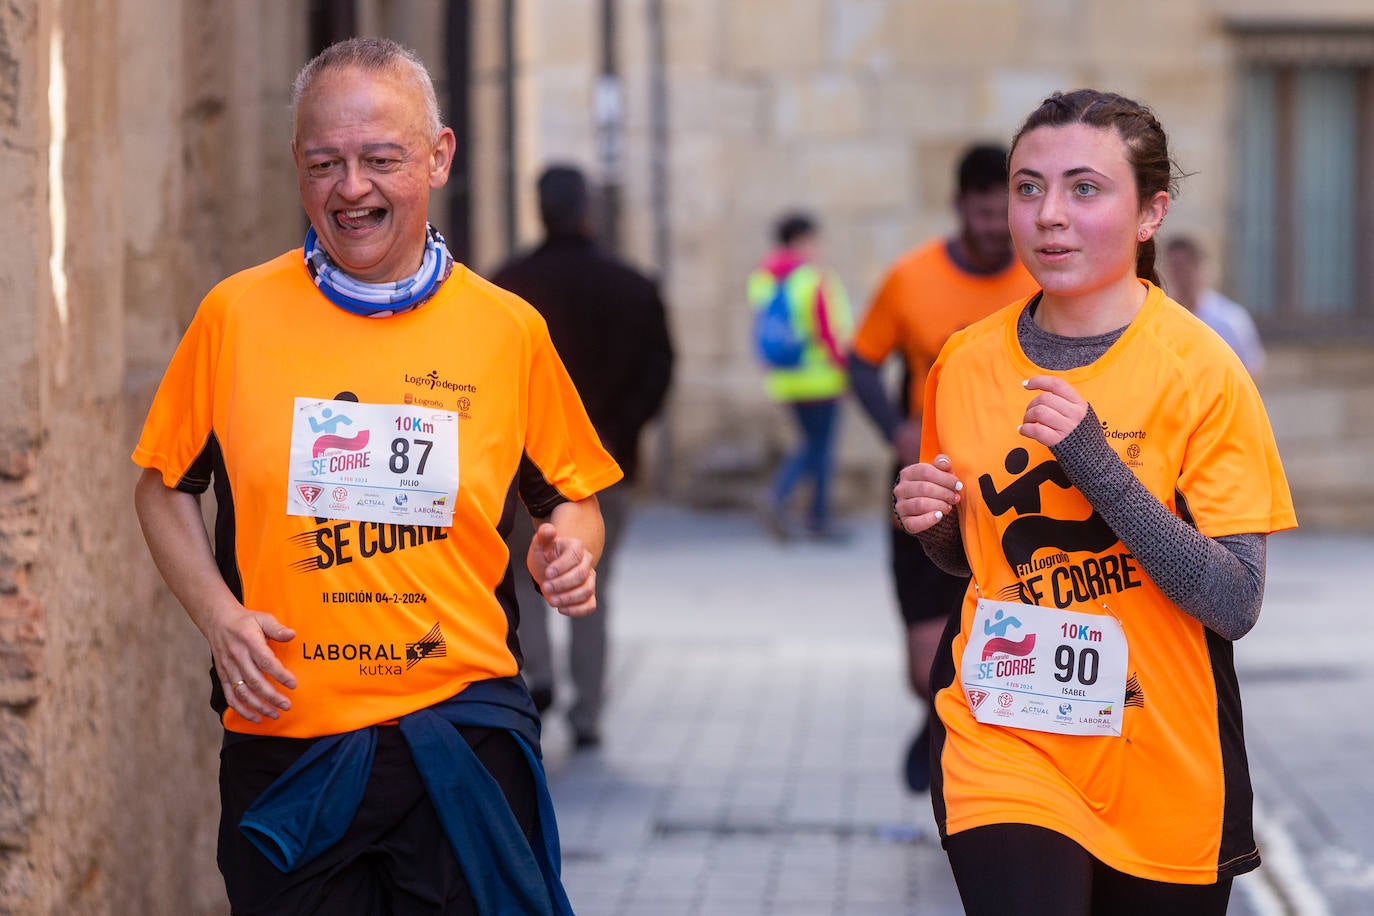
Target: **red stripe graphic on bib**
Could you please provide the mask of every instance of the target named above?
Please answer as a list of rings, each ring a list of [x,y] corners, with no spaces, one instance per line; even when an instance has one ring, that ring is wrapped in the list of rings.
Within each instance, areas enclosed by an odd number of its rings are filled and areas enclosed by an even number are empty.
[[[1014,656],[1025,656],[1030,654],[1034,649],[1036,638],[1036,634],[1032,633],[1018,641],[1014,641],[999,637],[991,639],[985,644],[982,650],[982,660],[986,661],[996,653],[1002,653]]]
[[[312,446],[312,457],[317,458],[329,449],[334,449],[346,451],[357,451],[366,447],[369,440],[369,430],[363,430],[353,437],[347,438],[336,435],[324,435],[317,439]]]

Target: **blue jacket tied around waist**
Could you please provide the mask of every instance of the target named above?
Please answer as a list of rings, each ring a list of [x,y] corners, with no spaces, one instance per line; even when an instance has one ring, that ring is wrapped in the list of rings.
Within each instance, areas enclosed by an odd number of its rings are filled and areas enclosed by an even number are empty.
[[[572,916],[573,911],[562,887],[560,853],[556,823],[539,751],[540,720],[525,685],[517,677],[476,682],[449,700],[401,717],[399,727],[471,889],[479,912],[499,916]],[[359,807],[372,768],[377,726],[319,739],[258,798],[243,816],[239,827],[274,866],[286,873],[308,862],[343,837]],[[457,730],[456,725],[505,729],[518,740],[533,773],[538,808],[540,842],[532,849],[498,786]]]

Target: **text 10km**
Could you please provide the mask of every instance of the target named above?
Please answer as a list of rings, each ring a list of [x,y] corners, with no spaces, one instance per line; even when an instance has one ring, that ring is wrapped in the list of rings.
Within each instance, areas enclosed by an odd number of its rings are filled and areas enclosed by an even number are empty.
[[[1064,638],[1093,642],[1101,642],[1103,637],[1102,631],[1098,629],[1092,629],[1085,625],[1066,623],[1061,625],[1061,632]]]
[[[396,427],[398,431],[432,433],[436,430],[434,424],[416,417],[405,416],[395,418]]]

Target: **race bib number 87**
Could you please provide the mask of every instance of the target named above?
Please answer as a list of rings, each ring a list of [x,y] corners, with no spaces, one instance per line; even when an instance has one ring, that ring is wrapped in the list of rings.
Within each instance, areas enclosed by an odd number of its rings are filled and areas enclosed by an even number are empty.
[[[981,723],[1063,734],[1120,736],[1127,678],[1128,650],[1124,631],[1115,616],[1064,611],[1017,603],[980,600],[962,659],[961,680],[970,709]]]
[[[450,527],[459,484],[457,414],[446,411],[390,405],[296,398],[292,429],[286,513],[332,519]]]

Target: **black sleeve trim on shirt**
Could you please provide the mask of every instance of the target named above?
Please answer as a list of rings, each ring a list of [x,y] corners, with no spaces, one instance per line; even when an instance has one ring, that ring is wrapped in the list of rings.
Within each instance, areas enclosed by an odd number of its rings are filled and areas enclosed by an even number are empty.
[[[216,562],[222,578],[234,596],[241,604],[244,600],[242,578],[238,564],[235,504],[222,451],[213,433],[204,452],[210,456],[210,475],[213,479],[216,502],[215,535],[214,547]]]
[[[205,492],[209,488],[215,469],[222,466],[222,457],[217,439],[212,430],[196,458],[177,481],[176,490],[197,495]]]
[[[503,610],[507,624],[506,645],[519,668],[524,668],[524,660],[518,637],[518,629],[521,615],[515,577],[521,575],[529,576],[522,556],[517,556],[511,545],[511,537],[515,522],[515,513],[522,511],[517,494],[517,477],[512,479],[503,502],[502,514],[497,526],[498,533],[507,546],[509,554],[505,575],[495,589],[495,597]]]
[[[1253,795],[1244,740],[1240,691],[1233,660],[1233,643],[1211,630],[1204,630],[1216,692],[1217,728],[1220,744],[1224,791],[1223,816],[1217,866],[1219,880],[1229,878],[1252,870],[1260,865],[1260,856],[1254,839],[1252,813]]]
[[[191,475],[190,469],[179,484],[178,489],[199,494],[213,481],[216,504],[214,548],[216,565],[224,582],[236,599],[242,604],[244,600],[242,577],[238,566],[235,505],[222,450],[213,431],[201,454],[192,465],[192,469],[203,475],[205,483],[199,490],[191,490],[182,485]],[[221,717],[228,707],[221,682],[212,662],[210,670],[211,690],[211,708]]]
[[[530,459],[527,453],[522,453],[517,476],[519,496],[533,518],[547,518],[557,506],[570,500],[549,482],[537,465]]]
[[[947,808],[944,797],[942,757],[947,735],[945,726],[939,716],[930,715],[930,734],[934,764],[931,770],[931,799],[934,816],[942,846],[948,838],[947,823]],[[961,629],[961,614],[952,612],[947,618],[931,668],[930,686],[932,698],[957,682],[957,666],[954,658],[953,643]]]
[[[1197,526],[1186,498],[1182,491],[1176,488],[1175,491],[1175,503],[1179,517],[1187,524],[1191,527],[1197,528]]]

